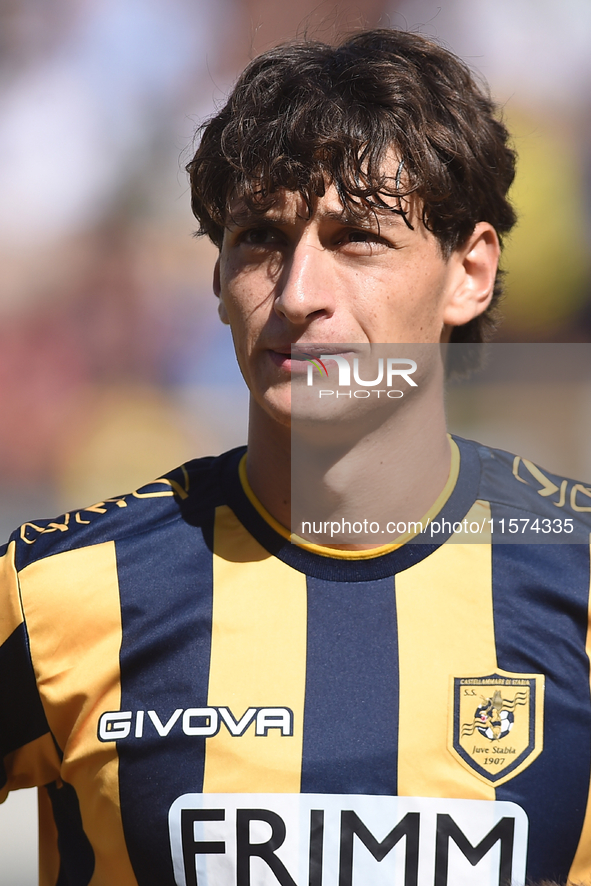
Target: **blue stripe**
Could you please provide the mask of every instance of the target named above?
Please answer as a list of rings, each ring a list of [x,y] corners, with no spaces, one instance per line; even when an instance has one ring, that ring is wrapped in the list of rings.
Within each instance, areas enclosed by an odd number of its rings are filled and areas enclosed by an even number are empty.
[[[507,671],[546,674],[544,751],[523,773],[496,789],[497,799],[514,801],[525,809],[530,825],[528,876],[535,881],[543,879],[565,881],[577,847],[585,813],[591,770],[591,714],[588,659],[585,650],[588,615],[589,576],[589,548],[581,545],[494,545],[493,550],[493,592],[495,631],[499,666]]]
[[[94,873],[95,858],[93,849],[83,827],[78,798],[75,790],[72,785],[61,781],[59,788],[55,782],[45,786],[52,806],[53,815],[58,834],[57,842],[60,859],[60,866],[56,886],[88,886]]]
[[[308,646],[301,792],[382,794],[395,795],[397,787],[398,678],[397,630],[394,583],[392,577],[375,581],[350,583],[308,579]]]
[[[38,692],[33,668],[29,654],[28,640],[24,623],[17,627],[0,648],[0,672],[4,677],[0,682],[0,787],[4,786],[7,780],[2,760],[8,754],[50,731]]]
[[[116,547],[120,589],[123,636],[120,656],[123,711],[146,711],[141,739],[132,735],[118,742],[121,811],[128,851],[139,886],[174,883],[168,831],[167,815],[172,802],[183,793],[201,791],[203,784],[205,738],[185,735],[179,719],[167,736],[159,736],[147,712],[153,709],[165,724],[176,709],[207,706],[212,608],[212,552],[204,537],[211,538],[212,518],[202,531],[179,519],[144,534],[118,542]]]

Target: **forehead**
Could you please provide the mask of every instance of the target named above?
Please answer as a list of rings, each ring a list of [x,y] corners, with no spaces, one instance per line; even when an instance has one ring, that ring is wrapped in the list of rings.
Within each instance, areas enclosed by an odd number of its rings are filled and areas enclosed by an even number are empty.
[[[404,170],[404,165],[395,149],[390,147],[386,152],[378,174],[375,178],[375,191],[372,192],[372,183],[370,179],[364,180],[364,175],[369,171],[359,168],[360,180],[355,182],[362,188],[367,187],[371,196],[366,200],[347,192],[343,201],[329,176],[325,177],[325,187],[322,197],[309,192],[308,202],[301,192],[278,186],[268,198],[258,201],[251,198],[244,200],[237,195],[230,199],[226,221],[240,224],[242,216],[249,219],[255,214],[269,219],[290,217],[307,221],[327,217],[337,220],[389,224],[396,224],[412,217],[420,222],[422,206],[415,196],[408,197],[402,196],[408,183]]]
[[[226,219],[226,227],[241,226],[256,223],[256,219],[285,224],[309,223],[326,221],[350,225],[376,227],[401,227],[411,230],[417,225],[422,226],[418,202],[410,198],[399,198],[387,194],[381,195],[382,203],[367,203],[354,197],[348,202],[343,202],[335,186],[331,184],[326,189],[324,195],[312,198],[309,205],[301,193],[283,188],[277,190],[272,196],[259,202],[247,201],[239,197],[231,198]]]

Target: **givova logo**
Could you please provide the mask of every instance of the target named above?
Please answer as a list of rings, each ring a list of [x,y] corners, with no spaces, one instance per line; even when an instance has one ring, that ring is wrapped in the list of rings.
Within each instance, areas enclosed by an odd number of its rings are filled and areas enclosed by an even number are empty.
[[[216,735],[223,725],[233,737],[241,737],[254,722],[255,736],[267,736],[270,730],[278,730],[282,736],[293,736],[293,713],[290,708],[280,707],[263,708],[251,707],[238,719],[227,706],[178,709],[167,715],[151,710],[121,711],[108,711],[103,713],[98,721],[97,736],[101,742],[117,741],[129,738],[142,739],[146,735],[166,737],[176,728],[188,736],[210,737]]]
[[[258,886],[409,886],[521,886],[525,883],[528,822],[524,810],[513,802],[351,795],[303,794],[185,794],[172,803],[169,813],[169,830],[176,886],[219,886],[223,884]]]

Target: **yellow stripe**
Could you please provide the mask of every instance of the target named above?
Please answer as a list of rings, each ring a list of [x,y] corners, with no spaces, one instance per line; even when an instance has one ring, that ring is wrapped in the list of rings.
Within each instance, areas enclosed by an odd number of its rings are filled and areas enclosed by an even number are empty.
[[[55,886],[58,879],[60,867],[60,858],[58,846],[58,835],[50,799],[46,789],[42,786],[38,791],[39,846],[39,886]]]
[[[3,802],[8,792],[17,789],[35,787],[50,783],[60,777],[60,763],[53,740],[49,732],[47,732],[41,736],[13,751],[4,758],[4,763],[8,780],[7,784],[0,793]]]
[[[11,542],[6,552],[0,559],[0,646],[7,640],[18,626],[22,623],[23,619],[19,596],[18,581],[14,563],[15,553],[15,543]]]
[[[118,760],[115,743],[101,743],[97,737],[97,722],[102,711],[119,709],[121,700],[119,658],[122,633],[116,560],[114,542],[107,543],[58,554],[30,565],[20,575],[23,605],[30,636],[32,658],[49,725],[63,751],[62,779],[74,786],[80,803],[83,826],[93,846],[97,865],[90,886],[137,886],[128,858],[119,809]]]
[[[418,534],[417,532],[410,532],[398,537],[394,542],[363,550],[351,550],[337,549],[308,542],[291,532],[277,521],[266,509],[255,495],[249,483],[247,475],[247,452],[239,462],[239,476],[243,490],[251,503],[263,518],[278,534],[308,551],[330,558],[350,560],[364,560],[376,558],[399,548]],[[459,473],[460,465],[460,454],[458,446],[448,434],[451,454],[450,470],[445,486],[433,504],[418,522],[424,527],[434,519],[446,503],[455,487]]]
[[[591,881],[591,783],[584,822],[578,846],[573,863],[569,872],[568,883],[573,884],[586,883]],[[586,641],[586,652],[591,662],[591,575],[590,577],[590,591],[588,607],[589,613],[589,620]],[[590,561],[591,559],[591,545],[590,547]],[[591,680],[591,669],[590,671],[590,682]]]
[[[267,553],[243,527],[229,508],[223,506],[216,510],[213,568],[213,624],[208,703],[213,706],[228,706],[236,720],[252,707],[289,707],[294,713],[294,736],[284,736],[276,729],[271,729],[267,736],[256,736],[252,724],[241,737],[232,737],[223,723],[218,734],[206,740],[204,792],[296,792],[300,791],[306,656],[306,577]]]
[[[493,622],[491,548],[488,544],[445,544],[424,560],[396,576],[396,589],[400,667],[400,698],[398,787],[400,795],[479,799],[495,799],[495,790],[467,770],[452,755],[447,746],[449,719],[449,676],[489,675],[495,671],[497,665]]]
[[[485,501],[477,500],[471,508],[468,514],[460,521],[462,527],[460,531],[453,534],[449,540],[449,543],[454,544],[478,543],[483,544],[490,544],[492,540],[492,536],[490,524],[491,514],[490,504]],[[477,531],[471,532],[471,523],[473,528],[477,523]],[[435,534],[435,541],[437,537]]]

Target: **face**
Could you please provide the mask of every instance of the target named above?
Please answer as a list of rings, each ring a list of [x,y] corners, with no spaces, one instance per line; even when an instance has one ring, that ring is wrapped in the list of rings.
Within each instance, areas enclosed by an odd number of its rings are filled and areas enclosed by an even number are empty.
[[[264,215],[250,213],[239,202],[233,207],[214,276],[214,289],[220,300],[220,317],[231,326],[238,362],[255,402],[281,423],[289,422],[291,374],[306,367],[291,360],[291,345],[437,342],[446,339],[452,326],[463,324],[485,309],[491,295],[499,243],[490,225],[478,225],[466,246],[445,259],[436,238],[411,214],[412,231],[399,214],[387,211],[360,221],[347,216],[333,186],[316,204],[309,219],[303,198],[292,192],[282,192]],[[483,273],[483,255],[487,260],[487,272]],[[476,264],[480,269],[475,283],[474,274]]]

